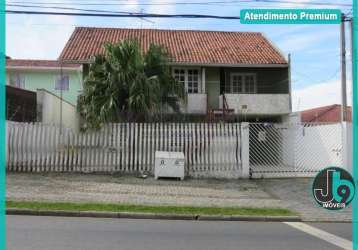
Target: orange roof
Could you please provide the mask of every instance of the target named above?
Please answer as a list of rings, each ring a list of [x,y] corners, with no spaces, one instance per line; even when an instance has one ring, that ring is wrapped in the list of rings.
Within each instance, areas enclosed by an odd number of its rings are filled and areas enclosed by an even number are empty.
[[[335,105],[332,105],[321,107],[316,108],[302,111],[301,114],[301,121],[304,122],[340,122],[341,120],[341,105],[337,104],[333,104]],[[352,111],[351,107],[347,107],[347,121],[351,122],[352,120]]]
[[[54,60],[37,60],[17,59],[6,59],[6,67],[15,67],[34,68],[61,68],[61,64],[60,61]],[[62,66],[64,68],[78,68],[82,65],[78,64],[73,64],[63,63]]]
[[[173,61],[177,63],[198,64],[237,65],[254,65],[277,64],[286,65],[287,61],[284,57],[261,33],[255,32],[232,32],[210,31],[180,30],[135,29],[76,27],[60,56],[64,61],[83,62],[90,60],[92,56],[104,53],[103,45],[106,43],[116,43],[124,39],[137,39],[145,52],[151,43],[160,44],[166,47],[173,57]]]

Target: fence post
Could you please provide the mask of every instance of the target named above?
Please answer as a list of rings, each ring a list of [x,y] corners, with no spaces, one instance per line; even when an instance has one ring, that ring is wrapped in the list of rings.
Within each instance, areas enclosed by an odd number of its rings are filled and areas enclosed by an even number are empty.
[[[241,142],[241,154],[242,160],[241,158],[242,168],[242,177],[244,178],[248,178],[250,177],[250,173],[249,154],[249,123],[245,122],[244,122],[240,124]]]

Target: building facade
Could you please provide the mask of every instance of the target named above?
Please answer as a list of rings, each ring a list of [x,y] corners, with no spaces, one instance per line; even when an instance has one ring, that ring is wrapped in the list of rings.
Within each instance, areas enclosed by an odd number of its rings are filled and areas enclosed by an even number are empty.
[[[60,55],[60,60],[70,63],[82,63],[85,76],[95,55],[104,54],[104,43],[118,43],[123,40],[127,39],[137,40],[145,53],[151,44],[163,45],[172,57],[171,65],[173,77],[185,86],[187,96],[186,102],[183,106],[183,112],[190,115],[216,117],[230,116],[239,121],[280,121],[291,112],[290,60],[283,55],[263,34],[255,32],[232,32],[210,31],[180,30],[134,29],[98,28],[77,27]]]
[[[24,60],[6,59],[6,84],[10,86],[36,92],[39,89],[44,89],[58,96],[63,96],[61,97],[75,106],[77,103],[77,98],[82,88],[82,66],[79,64],[62,64],[58,61],[46,60]]]

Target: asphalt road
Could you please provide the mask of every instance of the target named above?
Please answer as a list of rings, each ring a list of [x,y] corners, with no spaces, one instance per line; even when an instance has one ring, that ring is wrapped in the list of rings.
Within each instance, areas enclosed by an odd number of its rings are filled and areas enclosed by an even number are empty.
[[[18,216],[7,216],[7,250],[81,250],[104,250],[108,249],[133,250],[145,249],[150,250],[177,250],[181,249],[210,250],[216,249],[221,250],[239,249],[246,250],[295,250],[342,249],[324,240],[284,223],[276,222],[236,222],[190,221],[139,220],[119,219],[87,218],[45,217]],[[351,224],[345,224],[333,223],[321,224],[310,223],[309,225],[333,234],[339,232],[338,236],[345,240],[351,241]]]

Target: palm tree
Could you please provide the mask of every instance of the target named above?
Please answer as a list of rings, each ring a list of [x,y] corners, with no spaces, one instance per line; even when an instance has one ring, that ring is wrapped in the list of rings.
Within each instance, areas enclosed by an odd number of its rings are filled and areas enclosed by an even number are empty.
[[[176,112],[180,112],[179,101],[184,98],[184,86],[175,81],[171,75],[169,66],[170,56],[164,47],[155,44],[151,44],[147,52],[143,53],[137,40],[125,40],[117,44],[105,44],[105,55],[98,55],[90,66],[88,75],[85,79],[83,92],[79,99],[79,110],[84,121],[84,128],[100,128],[103,124],[111,122],[130,121],[145,121],[153,119],[160,113],[163,106],[169,106]]]

